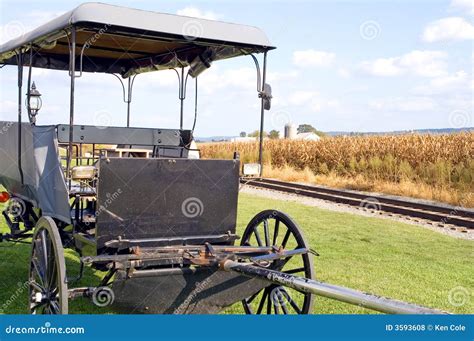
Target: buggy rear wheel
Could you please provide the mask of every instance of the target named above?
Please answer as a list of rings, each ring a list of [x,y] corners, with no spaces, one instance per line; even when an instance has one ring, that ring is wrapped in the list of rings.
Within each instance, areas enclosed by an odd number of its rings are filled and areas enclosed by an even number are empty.
[[[305,248],[309,249],[309,245],[304,238],[302,232],[295,222],[287,215],[279,211],[271,210],[266,210],[256,215],[249,223],[242,237],[241,245],[245,246],[258,246],[262,247],[269,246],[282,247],[283,249],[290,250],[298,248]],[[248,298],[242,301],[244,309],[247,314],[306,314],[311,313],[314,299],[312,294],[299,292],[293,289],[278,285],[272,284],[257,292]],[[309,279],[314,279],[314,272],[312,256],[310,253],[299,255],[295,255],[290,258],[273,261],[268,268],[274,270],[299,276],[303,276]]]
[[[35,314],[68,314],[68,291],[66,279],[66,270],[64,252],[60,236],[56,224],[52,218],[48,217],[41,217],[38,221],[35,228],[32,241],[32,249],[30,261],[29,278],[29,305],[30,313]]]

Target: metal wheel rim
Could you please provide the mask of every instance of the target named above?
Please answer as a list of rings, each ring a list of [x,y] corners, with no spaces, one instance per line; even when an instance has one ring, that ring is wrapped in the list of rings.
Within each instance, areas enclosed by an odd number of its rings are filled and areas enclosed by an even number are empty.
[[[56,224],[52,218],[48,217],[41,217],[38,221],[36,225],[32,240],[32,248],[30,260],[29,277],[29,309],[31,314],[68,314],[68,292],[66,280],[66,270],[64,252],[60,236]]]
[[[305,239],[298,225],[285,213],[273,210],[267,210],[256,215],[249,223],[241,239],[241,245],[248,245],[248,242],[254,232],[254,228],[259,226],[266,220],[272,220],[279,221],[279,228],[273,228],[280,231],[285,231],[284,225],[290,233],[289,238],[294,238],[297,243],[298,247],[309,248],[308,244]],[[259,305],[257,309],[257,314],[265,313],[268,314],[285,314],[289,312],[284,305],[272,304],[270,295],[277,295],[277,301],[281,298],[287,299],[289,294],[286,288],[272,284],[242,301],[243,306],[246,314],[254,314],[250,305],[253,300],[261,296]],[[314,295],[302,293],[299,293],[304,296],[303,304],[299,308],[299,313],[292,304],[290,305],[293,311],[299,314],[307,314],[312,312],[314,300]],[[293,257],[301,257],[304,270],[304,275],[306,278],[315,279],[312,254],[308,254]],[[262,245],[267,245],[268,239],[270,239],[270,244],[273,245],[275,235],[268,236],[265,232],[264,236],[260,236]],[[264,230],[268,229],[268,225],[262,229]],[[265,296],[267,302],[265,308]],[[261,305],[263,301],[264,306]],[[303,273],[301,270],[300,275]]]

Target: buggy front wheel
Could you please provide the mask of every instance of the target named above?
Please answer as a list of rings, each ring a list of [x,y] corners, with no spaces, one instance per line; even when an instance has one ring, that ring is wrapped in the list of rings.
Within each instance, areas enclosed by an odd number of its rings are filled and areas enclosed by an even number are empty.
[[[268,210],[259,213],[250,221],[244,233],[240,244],[244,246],[272,247],[290,250],[304,248],[309,249],[309,246],[304,237],[302,232],[296,223],[286,214],[282,212],[274,210]],[[314,295],[301,292],[275,284],[271,284],[245,299],[242,302],[246,314],[310,314],[312,310],[314,299]],[[312,256],[309,252],[305,254],[295,255],[289,258],[274,261],[267,267],[270,269],[310,279],[315,279]]]
[[[29,305],[30,313],[35,314],[68,314],[68,291],[66,279],[66,270],[63,246],[61,240],[57,226],[52,218],[43,216],[38,221],[35,227],[32,242],[32,249],[30,261],[29,278]]]

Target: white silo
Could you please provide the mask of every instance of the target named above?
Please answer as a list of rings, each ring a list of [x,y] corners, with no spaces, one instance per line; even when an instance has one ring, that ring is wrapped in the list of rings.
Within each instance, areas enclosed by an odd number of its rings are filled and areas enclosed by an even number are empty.
[[[295,139],[297,134],[297,126],[291,123],[287,123],[284,128],[284,135],[285,139]]]

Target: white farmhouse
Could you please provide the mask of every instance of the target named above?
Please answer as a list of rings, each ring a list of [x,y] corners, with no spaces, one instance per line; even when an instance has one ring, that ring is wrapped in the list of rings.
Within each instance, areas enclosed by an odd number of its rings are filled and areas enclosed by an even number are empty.
[[[313,132],[309,132],[305,133],[298,133],[295,138],[296,139],[312,141],[317,141],[321,139],[320,136],[319,136]]]

